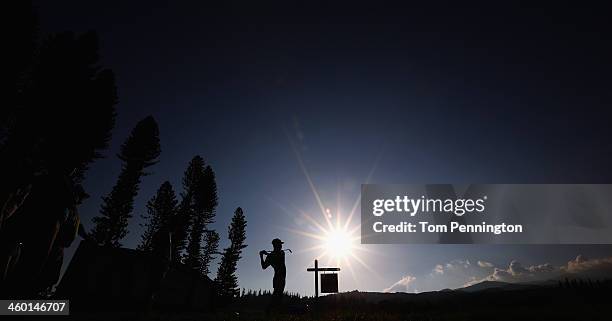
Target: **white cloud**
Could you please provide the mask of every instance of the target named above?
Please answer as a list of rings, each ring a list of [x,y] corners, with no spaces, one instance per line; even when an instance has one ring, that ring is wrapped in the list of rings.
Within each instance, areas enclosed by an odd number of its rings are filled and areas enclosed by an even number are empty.
[[[492,268],[495,266],[492,263],[484,261],[478,261],[477,263],[479,267],[484,268]]]
[[[612,257],[603,258],[595,259],[588,259],[581,255],[578,255],[575,259],[568,262],[565,266],[561,267],[562,270],[570,274],[578,274],[587,277],[599,278],[608,277],[608,278],[612,277]]]
[[[429,273],[419,278],[412,276],[408,278],[404,277],[399,281],[384,290],[386,292],[419,292],[434,291],[446,288],[455,288],[463,286],[467,280],[472,277],[476,276],[480,279],[486,276],[488,272],[477,265],[473,264],[468,260],[455,260],[442,264],[437,264]]]
[[[494,268],[495,271],[482,280],[500,281],[503,282],[515,283],[547,280],[555,277],[560,274],[560,269],[554,267],[548,263],[526,267],[523,266],[520,262],[513,260],[506,269]]]
[[[528,270],[533,273],[549,272],[553,272],[555,269],[555,267],[548,263],[544,264],[529,267],[529,269]]]
[[[411,283],[416,280],[416,277],[408,275],[407,275],[403,277],[399,281],[395,283],[388,288],[384,289],[383,292],[408,292],[410,288]]]
[[[459,288],[475,284],[484,281],[497,281],[513,283],[544,281],[568,275],[575,277],[608,278],[612,277],[612,257],[589,260],[580,255],[573,260],[569,261],[566,265],[556,266],[548,263],[526,266],[516,260],[512,260],[507,267],[495,267],[492,263],[484,261],[477,261],[477,264],[472,264],[467,260],[454,260],[444,264],[437,264],[430,273],[422,277],[406,276],[383,291],[386,292],[415,292],[434,291],[449,288]]]
[[[437,274],[444,274],[444,266],[440,264],[439,264],[434,268],[433,272]]]

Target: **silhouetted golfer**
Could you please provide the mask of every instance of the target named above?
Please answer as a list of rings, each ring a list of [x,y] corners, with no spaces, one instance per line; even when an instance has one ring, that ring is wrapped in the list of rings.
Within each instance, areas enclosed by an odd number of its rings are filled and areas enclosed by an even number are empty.
[[[259,252],[262,269],[266,269],[268,266],[272,266],[274,270],[273,285],[273,296],[280,300],[283,294],[285,286],[286,271],[285,260],[285,253],[282,249],[283,242],[280,239],[276,238],[272,241],[273,248],[273,252],[269,252],[264,250]],[[267,257],[264,260],[264,255]]]

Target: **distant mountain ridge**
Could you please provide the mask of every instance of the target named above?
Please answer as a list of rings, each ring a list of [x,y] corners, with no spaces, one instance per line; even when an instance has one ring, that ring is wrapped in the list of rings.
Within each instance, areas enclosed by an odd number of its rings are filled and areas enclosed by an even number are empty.
[[[560,279],[551,279],[551,280],[531,282],[521,283],[513,283],[497,281],[491,281],[487,280],[466,287],[454,289],[444,289],[437,291],[422,292],[418,293],[394,292],[366,292],[354,291],[334,294],[326,296],[327,298],[348,299],[356,299],[363,300],[370,303],[374,303],[386,301],[418,300],[464,293],[466,294],[492,291],[497,292],[543,289],[558,286]]]
[[[541,287],[545,285],[544,283],[512,283],[497,281],[484,281],[462,288],[458,288],[453,291],[474,292],[490,290],[500,290],[504,291],[521,290],[525,289]]]

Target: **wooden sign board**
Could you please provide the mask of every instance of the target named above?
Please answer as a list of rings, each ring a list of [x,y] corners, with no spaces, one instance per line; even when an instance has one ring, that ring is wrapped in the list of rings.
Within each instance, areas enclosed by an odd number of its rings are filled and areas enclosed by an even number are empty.
[[[330,273],[332,274],[321,274],[321,293],[337,293],[338,291],[338,274],[334,273]]]
[[[338,293],[338,275],[335,273],[331,274],[321,274],[321,285],[322,289],[321,293]],[[314,268],[307,268],[307,272],[314,272],[315,298],[318,298],[319,294],[319,272],[336,272],[341,270],[337,267],[323,267],[319,268],[318,264],[318,260],[314,259]]]

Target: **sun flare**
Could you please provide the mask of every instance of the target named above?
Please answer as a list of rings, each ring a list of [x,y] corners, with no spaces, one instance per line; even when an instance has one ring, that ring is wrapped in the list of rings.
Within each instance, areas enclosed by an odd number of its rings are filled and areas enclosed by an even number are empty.
[[[304,229],[288,229],[292,232],[306,237],[313,241],[314,246],[298,250],[303,253],[312,252],[313,258],[319,260],[319,264],[326,266],[330,266],[343,268],[347,268],[354,279],[357,280],[354,268],[354,263],[360,265],[370,272],[376,275],[376,272],[366,264],[365,259],[366,253],[372,253],[360,244],[360,225],[352,220],[356,207],[355,205],[352,210],[346,216],[340,211],[334,212],[327,208],[321,211],[323,219],[316,219],[316,215],[312,216],[300,210],[301,217],[306,219],[310,228]]]
[[[377,255],[361,245],[360,224],[354,218],[361,200],[360,196],[356,197],[350,208],[342,208],[341,193],[338,189],[337,202],[333,208],[327,207],[320,195],[302,159],[300,150],[292,139],[288,137],[298,162],[319,209],[312,212],[295,208],[295,212],[289,210],[281,205],[282,209],[290,215],[295,216],[307,224],[301,224],[300,229],[286,228],[291,232],[308,238],[315,244],[313,246],[297,250],[302,253],[311,252],[314,259],[319,260],[320,265],[347,268],[355,281],[358,278],[354,268],[355,263],[366,269],[371,275],[379,276],[377,272],[366,263],[367,254]],[[375,163],[364,182],[368,183],[376,167]]]
[[[329,231],[325,237],[324,245],[329,254],[329,256],[335,259],[343,259],[353,254],[353,246],[354,248],[353,240],[346,229],[337,229],[335,228]]]

